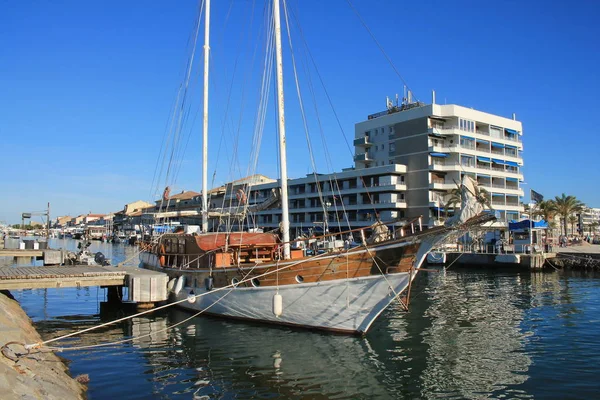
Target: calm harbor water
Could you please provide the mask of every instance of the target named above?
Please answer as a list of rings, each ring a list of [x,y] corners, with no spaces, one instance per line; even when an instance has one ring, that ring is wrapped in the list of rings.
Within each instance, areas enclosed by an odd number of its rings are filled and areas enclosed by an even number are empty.
[[[124,337],[151,334],[131,342],[100,349],[63,352],[73,375],[90,374],[88,398],[166,399],[303,398],[325,399],[538,398],[544,399],[597,398],[600,394],[600,276],[570,273],[483,270],[475,268],[420,273],[415,282],[410,312],[406,313],[396,306],[389,308],[374,325],[366,337],[349,337],[228,321],[206,317],[195,318],[169,331],[164,328],[191,316],[186,312],[173,308],[85,334],[68,345],[83,345],[119,340]],[[17,291],[13,293],[46,339],[116,318],[122,312],[100,313],[99,303],[106,295],[102,288]],[[95,243],[90,250],[102,252],[115,263],[133,257],[131,263],[137,263],[134,246]],[[50,246],[75,248],[75,240],[54,240]]]

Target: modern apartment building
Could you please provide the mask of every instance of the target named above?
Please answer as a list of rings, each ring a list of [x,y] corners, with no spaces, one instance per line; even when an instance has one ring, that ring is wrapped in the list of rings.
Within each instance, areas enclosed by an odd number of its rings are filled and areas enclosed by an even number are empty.
[[[309,228],[328,229],[333,232],[369,226],[378,220],[391,223],[406,216],[405,185],[406,168],[402,165],[395,164],[360,170],[350,169],[331,174],[308,174],[305,178],[289,179],[288,184],[290,223],[291,231]],[[240,200],[239,189],[245,190],[244,195],[250,205],[259,204],[268,200],[274,190],[280,187],[278,180],[259,184],[248,187],[243,183],[225,185],[221,194],[211,196],[210,204],[227,204],[238,205]],[[247,227],[255,226],[270,229],[278,228],[281,217],[281,209],[277,207],[259,211],[249,215],[245,222]]]
[[[378,221],[401,225],[406,217],[405,182],[406,166],[395,164],[359,170],[353,168],[331,174],[308,174],[306,177],[288,180],[290,227],[294,234],[311,229],[318,231],[328,230],[334,232],[369,226]],[[231,182],[209,191],[209,213],[213,215],[216,211],[227,209],[235,214],[242,209],[246,203],[251,206],[270,202],[274,193],[280,188],[279,182],[261,175],[256,175]],[[235,218],[228,219],[226,215],[222,217],[211,217],[210,228],[215,230],[217,225],[234,227],[233,229],[258,227],[268,229],[277,229],[281,220],[281,207],[276,205],[259,211],[248,212],[242,226]],[[185,201],[171,202],[168,211],[180,211],[182,215],[169,220],[183,224],[199,224],[201,201],[201,195],[197,195]],[[158,210],[158,206],[145,210],[147,224],[151,224],[154,215]],[[185,213],[196,210],[191,215]]]
[[[445,216],[450,191],[456,187],[463,175],[470,175],[490,193],[491,201],[499,219],[492,227],[506,228],[509,220],[519,220],[522,209],[520,198],[523,194],[520,184],[523,180],[522,170],[522,125],[518,121],[455,105],[422,104],[408,101],[401,106],[389,106],[386,111],[368,116],[368,120],[355,124],[355,167],[331,174],[309,174],[305,177],[288,180],[290,224],[292,230],[320,227],[334,231],[370,226],[376,221],[391,222],[423,216],[425,225],[433,226],[442,223]],[[270,202],[273,191],[279,188],[279,182],[262,175],[254,175],[224,185],[209,191],[209,214],[215,211]],[[193,192],[186,192],[172,197],[168,207],[162,211],[181,211],[174,221],[184,224],[200,224],[201,194]],[[244,228],[259,227],[270,229],[278,228],[281,217],[281,209],[275,205],[249,213],[243,222]],[[212,217],[211,229],[224,224],[237,229],[242,227],[228,218]],[[160,199],[153,208],[144,211],[149,219],[159,210]]]
[[[471,176],[490,193],[492,206],[497,211],[498,221],[492,225],[499,228],[506,227],[509,220],[518,220],[523,209],[519,198],[524,195],[520,185],[523,180],[522,168],[523,164],[522,124],[514,118],[510,119],[456,105],[435,105],[435,94],[432,104],[414,103],[407,102],[399,106],[388,105],[388,110],[368,116],[368,120],[355,124],[355,163],[357,169],[400,164],[406,167],[406,190],[407,216],[425,215],[429,227],[443,222],[450,193],[465,174]]]
[[[592,235],[600,233],[600,208],[585,207],[582,212],[582,218],[584,234],[592,234]]]

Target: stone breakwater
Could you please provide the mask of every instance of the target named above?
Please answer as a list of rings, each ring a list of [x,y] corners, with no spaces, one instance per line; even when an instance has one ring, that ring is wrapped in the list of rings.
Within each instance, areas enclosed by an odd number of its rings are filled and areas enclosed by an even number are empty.
[[[21,345],[15,345],[3,350],[10,358],[0,353],[0,399],[54,399],[59,400],[84,399],[85,387],[79,383],[69,375],[68,369],[61,359],[51,352],[32,352],[32,354],[15,357],[15,352],[25,353]],[[41,342],[41,337],[33,326],[32,322],[17,302],[10,298],[8,292],[0,292],[0,347],[9,342],[32,343]]]

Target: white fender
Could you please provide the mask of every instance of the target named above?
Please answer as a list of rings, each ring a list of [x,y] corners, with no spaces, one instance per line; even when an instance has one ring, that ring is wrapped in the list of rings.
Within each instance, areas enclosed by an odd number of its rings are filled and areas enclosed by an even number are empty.
[[[177,280],[178,279],[174,278],[170,280],[169,281],[167,285],[167,291],[169,292],[173,292],[175,284]]]
[[[185,275],[184,277],[183,275],[178,278],[176,283],[174,289],[173,293],[176,295],[183,289],[185,282]]]
[[[276,293],[273,297],[273,311],[274,315],[278,317],[282,314],[283,310],[283,306],[282,297],[279,293]]]
[[[193,292],[193,291],[188,295],[187,300],[190,303],[195,303],[196,301],[196,296]]]

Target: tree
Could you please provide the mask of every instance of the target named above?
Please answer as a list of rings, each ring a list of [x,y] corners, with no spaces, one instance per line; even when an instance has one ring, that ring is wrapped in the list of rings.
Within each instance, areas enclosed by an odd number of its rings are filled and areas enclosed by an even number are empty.
[[[545,200],[538,203],[537,204],[532,213],[532,216],[536,217],[537,216],[541,217],[545,221],[549,223],[552,218],[556,215],[556,208],[554,202],[551,200]]]
[[[595,232],[599,225],[599,223],[598,222],[594,222],[589,225],[590,235],[591,235]]]
[[[475,186],[475,191],[474,195],[477,202],[485,208],[487,207],[487,208],[491,210],[493,209],[491,203],[491,196],[489,192],[485,189],[479,186]]]
[[[568,217],[577,212],[582,210],[584,204],[574,196],[570,195],[566,196],[563,192],[561,197],[555,196],[555,200],[551,200],[554,204],[554,208],[556,212],[562,219],[562,225],[564,234],[567,235],[567,221]]]
[[[571,215],[568,217],[568,221],[571,225],[571,233],[573,236],[575,231],[574,226],[576,222],[577,224],[578,219],[575,215]]]
[[[447,215],[449,207],[450,209],[451,207],[454,211],[461,206],[462,202],[462,190],[459,188],[455,188],[450,191],[450,193],[449,197],[446,201],[446,217]]]

